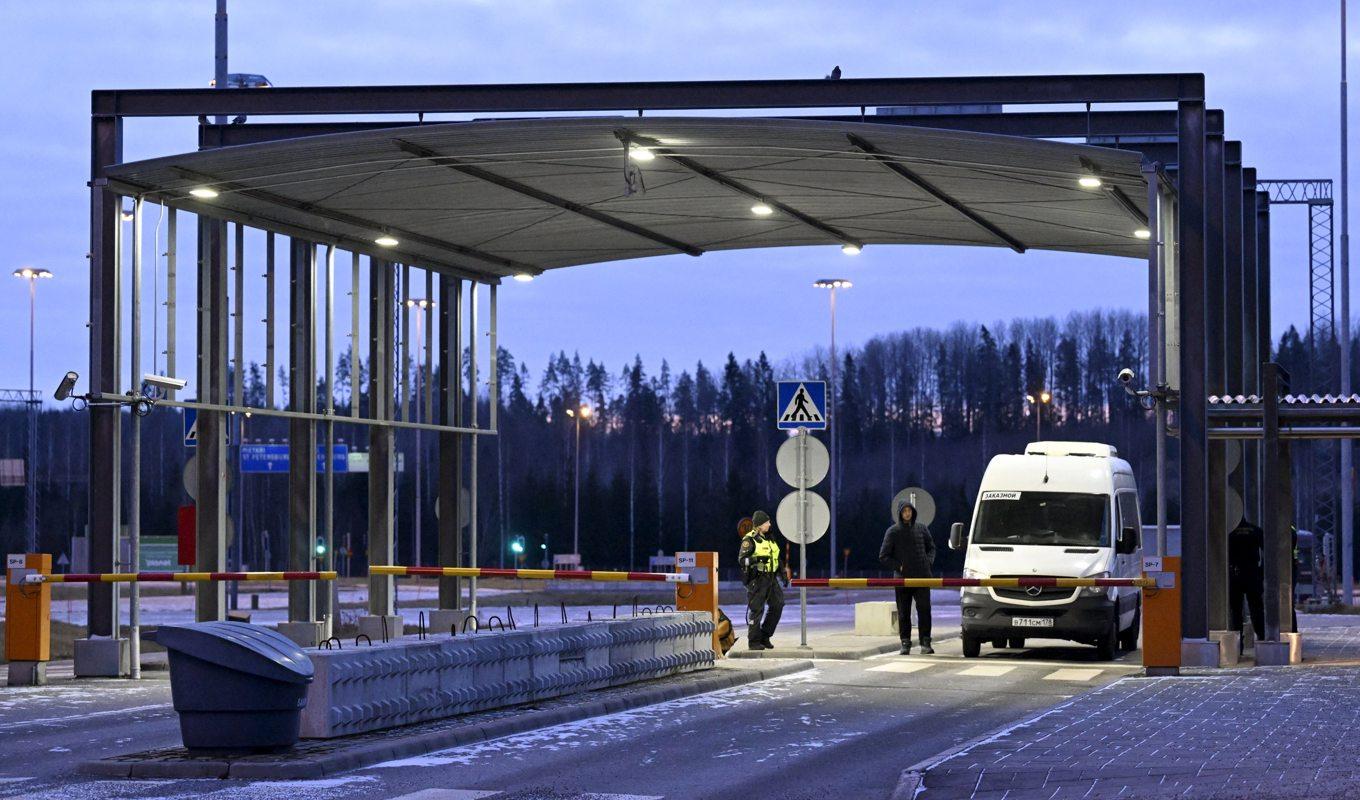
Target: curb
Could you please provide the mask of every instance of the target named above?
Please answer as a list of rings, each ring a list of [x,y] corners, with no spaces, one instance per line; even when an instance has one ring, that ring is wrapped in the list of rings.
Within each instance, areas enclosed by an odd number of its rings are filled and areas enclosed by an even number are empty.
[[[364,743],[348,749],[341,745],[331,752],[294,761],[261,762],[187,758],[176,761],[145,760],[133,761],[124,756],[81,763],[76,770],[82,774],[110,778],[226,778],[262,780],[315,779],[330,776],[383,762],[481,742],[575,721],[611,714],[802,672],[813,668],[812,661],[803,659],[756,669],[715,669],[713,674],[685,686],[658,686],[617,698],[511,716],[456,730],[401,736],[400,729],[395,729],[391,740]]]
[[[847,648],[833,649],[825,649],[790,647],[781,647],[770,650],[757,651],[747,650],[735,650],[728,654],[728,658],[747,659],[788,659],[861,660],[879,655],[898,652],[901,643],[885,643],[878,645],[871,645],[856,649]],[[946,636],[933,642],[937,644],[959,638],[956,636]]]

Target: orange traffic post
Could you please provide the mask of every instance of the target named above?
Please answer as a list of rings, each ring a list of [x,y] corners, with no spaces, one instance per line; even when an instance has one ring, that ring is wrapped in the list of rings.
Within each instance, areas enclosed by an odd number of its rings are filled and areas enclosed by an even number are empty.
[[[29,583],[29,576],[49,574],[51,570],[51,554],[16,554],[7,556],[5,656],[8,662],[8,685],[42,685],[46,683],[46,665],[50,658],[50,620],[51,588],[45,583]]]
[[[719,614],[718,552],[676,552],[676,572],[689,575],[688,580],[677,583],[675,607],[677,611],[700,611],[710,614],[714,622],[713,649],[716,657],[721,657],[722,652],[717,629]]]

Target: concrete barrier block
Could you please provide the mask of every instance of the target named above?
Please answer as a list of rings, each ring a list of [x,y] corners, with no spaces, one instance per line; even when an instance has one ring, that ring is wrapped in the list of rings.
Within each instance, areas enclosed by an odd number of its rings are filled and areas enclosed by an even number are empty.
[[[130,674],[129,640],[108,638],[89,638],[74,640],[74,677],[120,677]]]
[[[854,633],[858,635],[877,636],[900,636],[897,607],[895,601],[873,601],[856,603]]]

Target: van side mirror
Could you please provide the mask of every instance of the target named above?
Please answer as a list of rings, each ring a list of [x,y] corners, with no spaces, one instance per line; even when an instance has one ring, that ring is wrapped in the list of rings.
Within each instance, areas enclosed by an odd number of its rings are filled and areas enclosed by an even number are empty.
[[[1124,526],[1121,531],[1116,544],[1116,550],[1118,554],[1132,554],[1137,550],[1138,537],[1137,529],[1133,526]]]
[[[960,522],[956,522],[951,525],[950,531],[949,544],[950,549],[955,550],[963,549],[966,545],[966,536],[964,524]]]

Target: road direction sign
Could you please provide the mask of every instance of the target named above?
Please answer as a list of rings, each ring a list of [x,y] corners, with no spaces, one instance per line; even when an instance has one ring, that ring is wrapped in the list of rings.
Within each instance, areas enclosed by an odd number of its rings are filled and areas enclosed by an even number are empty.
[[[287,473],[289,466],[289,445],[277,443],[255,443],[242,445],[240,449],[241,461],[241,472],[246,473]],[[332,452],[333,472],[346,474],[349,470],[349,446],[345,444],[336,444]],[[318,473],[325,473],[325,445],[318,443],[316,453],[316,469]]]
[[[804,545],[813,543],[820,539],[829,529],[831,514],[826,501],[818,493],[807,491],[794,491],[785,496],[780,502],[776,511],[776,522],[780,533],[790,542]],[[806,530],[801,530],[799,524],[799,496],[806,498]]]
[[[915,507],[917,514],[916,521],[925,526],[930,525],[936,514],[936,505],[930,493],[921,487],[909,487],[900,491],[894,498],[892,508],[896,508],[899,501],[905,498]]]
[[[776,456],[776,466],[779,476],[792,487],[808,489],[816,486],[824,480],[829,470],[830,461],[828,449],[821,441],[809,435],[799,435],[790,438],[779,447]],[[798,480],[799,472],[799,451],[805,452],[804,481],[800,487]]]
[[[784,430],[803,428],[810,430],[823,430],[827,428],[826,383],[821,381],[795,381],[778,381],[776,401],[776,412],[777,428]]]

